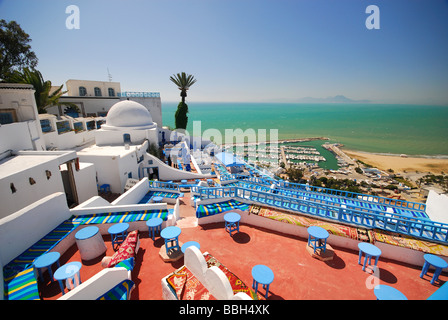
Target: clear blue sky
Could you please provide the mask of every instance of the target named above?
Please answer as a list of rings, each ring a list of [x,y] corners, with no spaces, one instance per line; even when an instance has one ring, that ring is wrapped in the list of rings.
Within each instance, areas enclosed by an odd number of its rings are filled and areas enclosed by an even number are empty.
[[[17,21],[32,39],[32,47],[39,59],[38,70],[55,85],[64,83],[69,79],[79,79],[108,81],[107,67],[115,81],[121,82],[122,91],[159,91],[163,101],[179,101],[179,91],[169,79],[170,75],[184,71],[194,75],[198,81],[188,92],[187,101],[293,101],[303,97],[323,98],[341,94],[353,99],[367,99],[381,102],[404,103],[448,104],[448,1],[430,0],[385,0],[224,0],[106,0],[70,1],[62,0],[0,0],[0,18]],[[66,29],[66,6],[74,4],[80,8],[80,30]],[[368,30],[364,24],[367,18],[366,7],[373,4],[380,8],[380,30]]]

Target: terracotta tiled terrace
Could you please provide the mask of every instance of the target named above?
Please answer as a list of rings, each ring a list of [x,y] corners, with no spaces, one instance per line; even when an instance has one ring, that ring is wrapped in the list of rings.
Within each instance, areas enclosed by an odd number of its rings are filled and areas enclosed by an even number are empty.
[[[189,204],[189,193],[185,193],[180,209],[181,215],[178,225],[182,230],[179,240],[183,243],[194,240],[200,243],[201,251],[210,253],[248,285],[252,285],[251,269],[254,265],[261,264],[267,265],[273,270],[275,277],[270,289],[268,300],[376,300],[373,290],[373,283],[385,284],[395,287],[403,293],[411,300],[425,300],[448,279],[447,273],[443,272],[439,278],[439,283],[431,285],[432,270],[423,280],[419,277],[421,269],[414,266],[401,264],[380,257],[378,264],[379,276],[372,276],[372,269],[366,268],[366,272],[362,271],[362,266],[358,264],[358,252],[339,247],[333,247],[335,254],[332,261],[324,262],[310,256],[306,250],[307,239],[281,234],[244,224],[240,224],[240,232],[230,237],[224,228],[224,222],[200,226],[196,226],[194,209]],[[134,300],[162,300],[161,279],[183,265],[183,258],[173,263],[164,262],[159,256],[159,252],[164,243],[160,237],[156,237],[154,242],[146,232],[140,232],[140,246],[132,276],[136,286],[130,298]],[[62,296],[57,282],[51,283],[46,272],[46,284],[39,283],[42,300],[53,300]],[[101,256],[94,261],[84,262],[81,271],[81,279],[85,281],[101,270]],[[81,261],[76,244],[61,257],[61,264],[71,261]],[[107,247],[106,255],[110,256],[114,253],[108,236],[103,236]],[[265,291],[259,285],[259,293],[263,295]]]

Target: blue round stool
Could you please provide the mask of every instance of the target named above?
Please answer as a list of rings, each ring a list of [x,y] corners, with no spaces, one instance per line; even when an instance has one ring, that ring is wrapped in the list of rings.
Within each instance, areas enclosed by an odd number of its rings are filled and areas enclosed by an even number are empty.
[[[53,282],[53,273],[51,267],[54,263],[58,263],[57,264],[58,269],[60,266],[59,262],[60,254],[59,252],[51,252],[44,254],[39,257],[35,259],[33,263],[35,268],[37,269],[39,274],[39,278],[43,281],[42,268],[47,268],[49,272],[50,276],[51,282]]]
[[[408,300],[406,296],[398,290],[397,289],[390,286],[384,285],[376,285],[374,289],[374,293],[377,298],[377,300]]]
[[[69,289],[70,285],[69,280],[72,280],[72,283],[73,287],[76,287],[75,277],[77,276],[78,280],[78,284],[81,284],[80,270],[82,266],[81,262],[75,261],[66,264],[57,269],[55,273],[54,274],[54,278],[58,281],[63,295],[65,294],[64,289],[63,280],[66,280],[66,285]]]
[[[161,202],[163,199],[164,198],[160,196],[156,196],[152,198],[153,202],[156,203],[161,203]]]
[[[258,284],[262,284],[264,289],[266,289],[265,298],[268,299],[269,285],[273,282],[274,278],[274,274],[270,268],[264,265],[257,265],[252,268],[253,283],[253,287],[256,293],[258,290]]]
[[[438,278],[441,272],[444,268],[448,267],[448,263],[446,261],[439,257],[431,254],[425,254],[424,256],[425,262],[423,266],[420,276],[421,279],[426,274],[428,270],[431,265],[435,267],[435,271],[433,276],[430,282],[432,285],[436,281],[438,281]]]
[[[317,226],[311,226],[307,229],[309,236],[308,241],[308,245],[310,245],[314,248],[314,252],[315,254],[317,249],[323,249],[323,252],[325,252],[327,239],[329,235],[328,231],[321,227]]]
[[[149,229],[149,233],[152,239],[153,241],[155,237],[155,232],[159,231],[160,232],[161,232],[161,228],[163,221],[161,218],[157,217],[153,218],[152,218],[147,221],[146,224],[147,225]]]
[[[127,235],[127,231],[129,227],[129,223],[119,223],[112,225],[108,230],[108,231],[111,236],[112,244],[112,246],[114,249],[116,244],[120,244],[125,240]]]
[[[161,236],[165,241],[166,253],[168,256],[171,249],[176,250],[180,250],[178,238],[181,233],[181,229],[178,227],[174,226],[170,226],[165,228],[161,231]]]
[[[362,254],[364,251],[365,256],[362,270],[365,271],[365,270],[367,259],[369,260],[369,266],[371,263],[371,258],[375,256],[375,268],[377,265],[378,259],[382,252],[379,248],[369,243],[363,242],[362,242],[358,244],[359,251],[359,255],[358,264],[361,264]]]
[[[225,229],[232,237],[232,232],[234,231],[239,232],[239,222],[241,218],[241,217],[238,213],[234,212],[230,212],[224,215],[225,225]]]

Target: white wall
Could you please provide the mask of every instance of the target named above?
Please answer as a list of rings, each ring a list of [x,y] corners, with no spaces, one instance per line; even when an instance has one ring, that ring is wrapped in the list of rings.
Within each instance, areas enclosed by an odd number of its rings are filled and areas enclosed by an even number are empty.
[[[114,268],[110,268],[104,269],[99,272],[92,277],[85,281],[83,281],[81,285],[79,285],[65,294],[61,296],[58,300],[96,300],[96,299],[121,282],[128,279],[128,270],[119,266]]]
[[[33,146],[31,138],[28,131],[28,126],[26,122],[17,122],[0,126],[0,153],[1,153],[7,150],[17,151],[20,150],[33,150]]]
[[[36,104],[34,96],[35,91],[31,85],[23,84],[11,84],[5,83],[0,85],[0,109],[14,109],[17,117],[18,122],[0,126],[0,153],[3,152],[5,147],[9,149],[16,150],[24,149],[45,150],[43,138]],[[25,123],[24,127],[16,124],[19,123]],[[3,137],[9,137],[5,140]]]
[[[79,87],[81,86],[85,87],[87,92],[87,96],[95,96],[94,88],[97,87],[101,89],[101,93],[103,97],[109,97],[108,88],[113,88],[115,92],[115,96],[121,91],[121,87],[119,82],[96,81],[70,79],[66,81],[66,86],[69,96],[79,96]]]
[[[7,175],[0,179],[0,201],[1,205],[0,212],[0,218],[2,218],[33,203],[50,194],[57,192],[63,192],[64,188],[62,178],[59,169],[59,160],[46,161],[43,158],[42,163],[26,168],[14,173],[13,175]],[[25,160],[18,162],[18,165],[23,164],[26,160],[26,156],[18,156]],[[51,174],[50,179],[47,179],[46,170],[50,170]],[[10,186],[12,182],[17,192],[13,193]],[[34,178],[35,184],[31,185],[29,178]]]
[[[427,198],[426,205],[426,212],[431,220],[444,223],[448,223],[448,194],[439,194],[433,190],[430,190]]]
[[[78,197],[78,202],[81,203],[93,197],[98,195],[98,192],[96,180],[96,174],[95,165],[91,163],[86,163],[80,162],[79,166],[81,170],[77,171],[74,167],[73,173]]]
[[[137,204],[149,191],[149,182],[148,178],[145,177],[136,184],[126,192],[122,194],[119,198],[112,202],[112,205],[116,205]]]
[[[153,164],[148,166],[157,166],[159,171],[159,179],[163,181],[167,181],[171,180],[175,181],[179,181],[183,179],[195,179],[210,178],[214,176],[207,174],[201,174],[180,170],[169,166],[157,158],[150,154],[146,153],[144,161],[146,164],[152,160]]]
[[[129,100],[131,100],[139,103],[146,107],[150,112],[152,118],[155,123],[161,128],[163,125],[162,113],[162,109],[161,98],[159,97],[130,97]],[[124,100],[128,98],[124,98],[124,97],[120,100]]]
[[[119,156],[105,155],[93,155],[78,153],[79,158],[81,162],[89,163],[93,163],[95,167],[96,173],[97,178],[98,176],[98,185],[100,186],[103,184],[109,184],[111,188],[111,192],[116,193],[122,193],[123,191],[121,186],[121,182],[119,172]]]
[[[91,115],[88,114],[94,114],[94,116],[98,116],[107,114],[108,110],[116,103],[120,101],[120,97],[78,97],[62,96],[60,99],[61,102],[70,102],[75,104],[79,107],[80,115],[81,117],[83,109],[87,117]],[[47,109],[47,111],[49,114],[59,115],[59,110],[57,106],[53,106]],[[66,107],[62,106],[62,113]]]
[[[101,146],[105,146],[124,145],[123,134],[129,134],[131,139],[131,144],[142,144],[146,139],[151,143],[158,145],[157,134],[159,134],[155,125],[153,129],[146,129],[142,130],[130,128],[120,128],[120,130],[110,130],[100,129],[95,132],[95,141],[96,145]]]
[[[65,194],[61,192],[57,192],[38,200],[26,207],[0,220],[0,240],[1,246],[0,255],[0,259],[3,265],[5,265],[38,241],[65,220],[69,218],[71,214],[67,206]]]
[[[140,179],[139,172],[140,165],[138,161],[143,154],[146,154],[146,149],[149,143],[145,142],[141,145],[131,145],[127,151],[124,146],[117,146],[108,148],[98,147],[94,146],[90,148],[86,148],[77,152],[77,154],[81,162],[91,163],[95,164],[95,168],[98,179],[98,185],[109,184],[113,193],[123,193],[129,173],[132,173],[132,179]]]

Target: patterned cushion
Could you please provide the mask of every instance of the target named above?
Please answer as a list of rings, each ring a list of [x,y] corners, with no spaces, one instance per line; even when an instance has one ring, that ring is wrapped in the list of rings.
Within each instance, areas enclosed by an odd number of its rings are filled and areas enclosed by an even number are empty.
[[[135,231],[130,232],[125,240],[120,246],[119,248],[112,257],[108,265],[108,267],[112,267],[116,265],[118,263],[122,261],[135,256],[135,251],[138,239],[138,230],[133,230]]]
[[[193,275],[189,269],[184,266],[181,269],[175,272],[169,277],[167,279],[168,282],[174,290],[178,299],[181,300],[217,300],[200,281]]]

